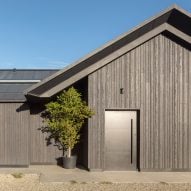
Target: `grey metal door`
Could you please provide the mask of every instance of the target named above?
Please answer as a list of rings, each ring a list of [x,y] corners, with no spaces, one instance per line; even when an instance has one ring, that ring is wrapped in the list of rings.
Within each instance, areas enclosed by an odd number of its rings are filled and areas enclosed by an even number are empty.
[[[111,110],[113,111],[105,111],[105,166],[105,170],[135,170],[137,161],[136,156],[137,151],[136,130],[137,123],[136,120],[136,111],[115,111]]]

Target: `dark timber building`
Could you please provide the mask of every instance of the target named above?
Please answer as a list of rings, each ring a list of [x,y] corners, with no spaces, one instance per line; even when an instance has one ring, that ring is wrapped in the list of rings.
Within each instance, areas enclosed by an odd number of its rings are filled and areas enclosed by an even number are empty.
[[[55,163],[62,154],[55,146],[46,144],[46,135],[38,130],[42,125],[41,113],[44,109],[44,103],[55,98],[62,90],[72,86],[76,87],[82,93],[84,98],[95,113],[84,128],[81,142],[76,149],[79,157],[79,163],[91,170],[136,170],[157,171],[184,170],[189,171],[191,167],[191,14],[174,5],[159,15],[105,45],[73,64],[59,71],[0,71],[0,97],[1,101],[0,108],[0,165],[13,165],[50,164]],[[7,79],[7,75],[12,75],[18,73],[19,78],[11,77],[12,83]],[[39,84],[36,80],[42,80]],[[28,72],[33,76],[29,77]],[[23,77],[26,73],[27,78]],[[37,82],[32,86],[30,84]]]

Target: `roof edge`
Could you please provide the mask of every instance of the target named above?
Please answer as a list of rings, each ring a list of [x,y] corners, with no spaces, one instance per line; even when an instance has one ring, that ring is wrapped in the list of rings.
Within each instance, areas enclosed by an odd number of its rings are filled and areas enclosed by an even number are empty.
[[[61,70],[50,76],[46,78],[40,82],[32,86],[24,92],[25,95],[29,94],[32,95],[30,92],[34,90],[40,86],[51,80],[55,78],[61,74],[72,68],[82,62],[86,60],[92,56],[99,53],[100,52],[106,48],[112,45],[123,38],[137,30],[149,23],[160,17],[169,12],[175,9],[179,11],[189,17],[190,17],[191,14],[177,5],[175,4],[173,4],[173,5],[163,11],[155,16],[145,21],[141,24],[135,27],[129,31],[110,41],[104,45],[83,57],[72,64],[71,64],[67,66]],[[34,95],[38,97],[40,95]]]

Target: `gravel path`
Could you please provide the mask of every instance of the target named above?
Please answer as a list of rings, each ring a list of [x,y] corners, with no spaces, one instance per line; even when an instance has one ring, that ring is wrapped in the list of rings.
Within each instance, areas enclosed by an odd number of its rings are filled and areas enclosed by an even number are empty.
[[[66,183],[43,183],[39,182],[39,176],[36,174],[26,174],[19,178],[15,178],[13,175],[7,174],[1,174],[0,177],[0,191],[135,191],[139,190],[144,191],[177,191],[189,190],[191,191],[191,184],[175,184],[177,183],[168,184],[163,182],[156,184],[158,183],[144,183],[146,184],[141,183],[137,184],[137,183],[120,183],[103,182],[95,183],[77,182],[73,181]]]

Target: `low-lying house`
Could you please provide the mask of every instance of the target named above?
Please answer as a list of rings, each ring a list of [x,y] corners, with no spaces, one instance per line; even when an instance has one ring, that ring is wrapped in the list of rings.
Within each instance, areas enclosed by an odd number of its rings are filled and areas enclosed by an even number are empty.
[[[55,162],[51,156],[52,155],[58,156],[58,151],[52,146],[47,147],[45,140],[45,135],[38,130],[41,126],[42,122],[39,111],[40,111],[39,105],[33,106],[33,103],[27,101],[25,97],[23,92],[30,87],[36,83],[58,71],[59,70],[22,70],[15,69],[11,70],[0,70],[0,166],[27,166],[30,164],[41,163],[45,164],[46,163]]]
[[[26,166],[33,164],[54,164],[63,154],[53,145],[46,145],[46,135],[38,130],[42,125],[41,113],[44,109],[44,104],[48,101],[53,99],[64,89],[73,86],[80,91],[90,107],[95,111],[95,115],[91,118],[83,129],[82,140],[76,151],[79,156],[79,163],[90,170],[128,170],[157,171],[184,170],[189,171],[191,167],[191,46],[191,14],[176,6],[173,6],[159,15],[101,47],[75,63],[60,71],[0,71],[1,85],[4,89],[0,88],[2,92],[0,96],[1,101],[0,108],[0,165],[13,166],[17,165]],[[9,82],[6,76],[13,75],[19,72],[18,78],[9,77],[14,82]],[[34,80],[43,80],[28,88]],[[32,75],[30,79],[28,73]],[[34,72],[38,73],[36,77]],[[14,91],[12,95],[10,91]]]

